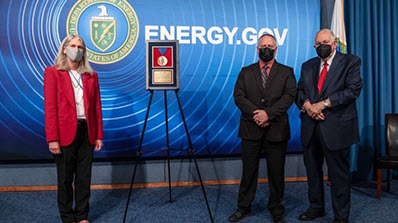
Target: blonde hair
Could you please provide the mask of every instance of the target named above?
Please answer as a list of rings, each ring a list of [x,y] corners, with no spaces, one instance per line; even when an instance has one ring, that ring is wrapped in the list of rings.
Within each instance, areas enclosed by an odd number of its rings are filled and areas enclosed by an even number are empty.
[[[70,70],[68,63],[66,54],[63,52],[65,47],[67,47],[72,39],[79,39],[83,46],[83,56],[81,60],[79,61],[79,65],[77,71],[80,73],[86,73],[93,74],[93,70],[89,63],[87,56],[86,47],[84,40],[77,34],[72,34],[64,38],[59,48],[56,59],[55,58],[55,63],[54,65],[56,66],[57,70]]]

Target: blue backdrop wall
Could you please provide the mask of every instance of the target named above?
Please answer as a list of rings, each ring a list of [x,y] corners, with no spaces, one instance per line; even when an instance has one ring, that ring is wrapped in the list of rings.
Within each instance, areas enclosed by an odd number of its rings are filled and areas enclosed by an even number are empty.
[[[13,0],[0,2],[0,40],[0,160],[26,160],[51,158],[46,146],[44,131],[43,74],[44,68],[52,64],[61,41],[67,34],[78,33],[85,39],[93,67],[99,74],[104,122],[105,148],[94,156],[98,158],[109,158],[132,157],[138,146],[150,94],[145,91],[145,39],[180,39],[180,98],[196,152],[201,155],[227,155],[240,153],[240,141],[237,136],[240,112],[234,104],[232,95],[235,82],[241,68],[257,61],[256,47],[258,35],[269,32],[276,37],[278,46],[277,60],[294,68],[297,80],[301,63],[314,56],[313,37],[320,27],[320,0],[295,1],[291,0],[281,1],[271,0],[255,1],[201,0],[140,1],[110,0],[55,1],[45,0]],[[165,146],[165,126],[163,93],[155,92],[143,147],[145,156],[160,156]],[[168,93],[171,148],[186,148],[187,142],[176,100],[173,92]],[[293,105],[289,111],[291,125],[292,139],[289,143],[289,152],[300,152],[298,109]],[[99,42],[95,32],[104,32],[109,24],[97,22],[100,14],[115,22],[113,27],[106,31],[105,41]],[[172,155],[185,155],[175,151]]]

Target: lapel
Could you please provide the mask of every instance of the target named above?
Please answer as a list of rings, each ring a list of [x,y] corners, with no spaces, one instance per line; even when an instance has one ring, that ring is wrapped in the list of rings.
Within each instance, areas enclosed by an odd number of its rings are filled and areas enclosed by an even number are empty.
[[[277,76],[279,71],[279,64],[275,59],[274,63],[271,68],[269,75],[268,75],[265,87],[262,92],[263,95],[265,95],[268,90],[269,92],[270,86],[273,81]]]
[[[83,96],[85,108],[88,108],[90,104],[88,103],[91,101],[87,99],[90,98],[91,93],[92,89],[93,89],[91,84],[90,83],[92,77],[91,77],[92,75],[85,73],[83,75],[82,73],[83,87]]]
[[[261,73],[259,62],[257,62],[254,67],[254,74],[255,82],[259,90],[259,92],[263,92]]]
[[[267,78],[266,85],[265,89],[269,88],[270,83],[276,78],[277,74],[279,71],[279,64],[275,59],[273,66],[272,66],[269,74]]]
[[[312,98],[317,98],[319,97],[318,88],[318,84],[320,72],[320,67],[321,61],[318,57],[317,59],[314,66],[313,67],[313,77],[312,79],[314,82],[313,81],[314,91],[312,92],[313,96]]]
[[[69,74],[70,73],[66,70],[59,70],[58,72],[60,80],[60,87],[65,95],[67,99],[74,109],[75,107],[76,109],[76,105],[75,101],[73,88],[72,83]]]
[[[340,61],[342,58],[342,54],[338,52],[336,52],[336,54],[333,60],[326,77],[323,87],[321,91],[321,92],[320,96],[321,98],[328,86],[337,75],[337,70],[339,69],[340,65]]]

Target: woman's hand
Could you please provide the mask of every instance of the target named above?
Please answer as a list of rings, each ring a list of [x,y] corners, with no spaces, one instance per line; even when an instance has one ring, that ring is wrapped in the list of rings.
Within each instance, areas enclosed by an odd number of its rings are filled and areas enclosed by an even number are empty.
[[[49,142],[49,150],[52,154],[57,155],[61,154],[61,151],[59,141],[51,141],[53,142]]]
[[[100,151],[102,149],[103,145],[103,144],[102,140],[98,139],[97,138],[95,145],[95,151]]]

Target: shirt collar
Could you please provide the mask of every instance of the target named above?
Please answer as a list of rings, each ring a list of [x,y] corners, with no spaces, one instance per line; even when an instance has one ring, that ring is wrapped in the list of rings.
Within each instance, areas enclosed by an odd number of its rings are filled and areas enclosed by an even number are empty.
[[[326,61],[329,66],[331,65],[336,54],[337,49],[336,51],[335,49],[331,57]],[[325,62],[322,60],[321,61],[321,66],[322,68]]]
[[[271,69],[275,61],[275,58],[272,59],[272,60],[266,63],[264,62],[260,59],[259,58],[258,62],[259,60],[260,70],[265,66],[268,66],[269,69]]]

